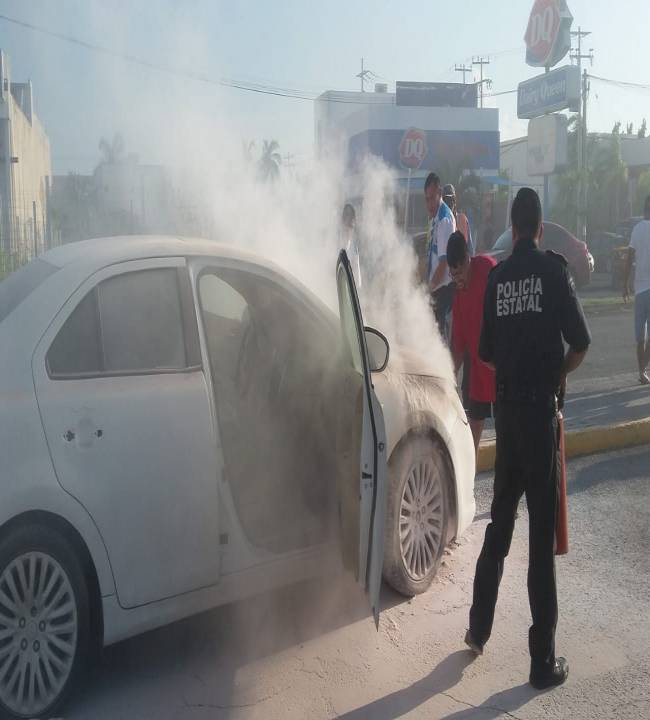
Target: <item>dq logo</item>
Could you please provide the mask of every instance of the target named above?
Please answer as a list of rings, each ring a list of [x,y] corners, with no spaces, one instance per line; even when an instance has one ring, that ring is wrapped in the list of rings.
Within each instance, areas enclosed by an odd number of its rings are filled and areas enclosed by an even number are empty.
[[[426,134],[423,130],[416,128],[409,128],[404,134],[400,143],[399,148],[400,161],[403,166],[414,170],[419,168],[424,160],[428,152]]]
[[[549,61],[558,37],[561,23],[561,11],[558,0],[536,0],[531,12],[525,38],[529,58],[537,65],[544,65]]]

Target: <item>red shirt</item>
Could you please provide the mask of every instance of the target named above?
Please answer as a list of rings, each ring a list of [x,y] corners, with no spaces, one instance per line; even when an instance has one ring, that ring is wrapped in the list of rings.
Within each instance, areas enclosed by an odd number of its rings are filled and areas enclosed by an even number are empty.
[[[495,373],[480,360],[478,352],[483,316],[484,299],[489,273],[496,264],[493,258],[481,255],[470,258],[470,268],[467,288],[462,289],[456,288],[452,312],[452,350],[455,355],[462,355],[467,352],[470,358],[470,379],[469,398],[476,402],[494,402],[496,398],[495,385]]]

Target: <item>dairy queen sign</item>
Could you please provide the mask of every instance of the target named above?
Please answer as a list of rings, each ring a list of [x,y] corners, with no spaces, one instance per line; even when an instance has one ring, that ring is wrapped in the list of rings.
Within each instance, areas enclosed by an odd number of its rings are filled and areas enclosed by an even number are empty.
[[[526,48],[526,64],[536,67],[554,67],[567,53],[571,47],[570,29],[573,18],[568,8],[566,0],[535,0],[530,16],[525,36]]]
[[[428,148],[426,134],[423,130],[411,127],[405,132],[399,146],[399,151],[400,163],[406,168],[410,170],[416,170],[420,168],[428,152]]]

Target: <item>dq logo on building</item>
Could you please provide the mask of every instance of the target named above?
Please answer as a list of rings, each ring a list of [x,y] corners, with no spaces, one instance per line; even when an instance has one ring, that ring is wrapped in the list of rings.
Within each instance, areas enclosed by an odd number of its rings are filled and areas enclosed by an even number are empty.
[[[402,166],[414,170],[419,169],[428,153],[426,133],[422,130],[417,128],[409,128],[404,134],[399,146],[399,155]]]

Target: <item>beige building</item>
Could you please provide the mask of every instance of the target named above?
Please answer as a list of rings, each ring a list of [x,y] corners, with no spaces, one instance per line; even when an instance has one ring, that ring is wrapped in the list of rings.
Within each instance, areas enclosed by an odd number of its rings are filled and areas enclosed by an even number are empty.
[[[49,140],[41,123],[34,111],[33,94],[31,82],[17,83],[12,81],[9,62],[6,54],[0,50],[0,252],[17,262],[23,262],[40,253],[48,247],[48,202],[51,174],[51,157]]]

